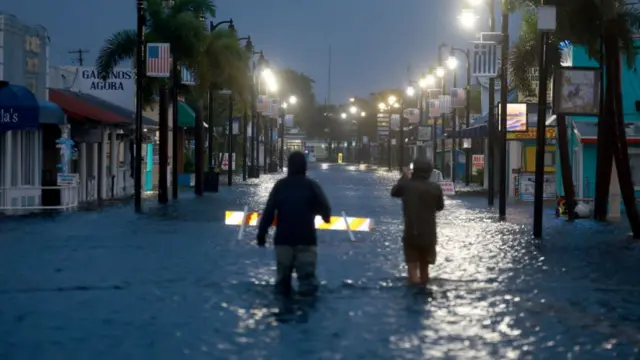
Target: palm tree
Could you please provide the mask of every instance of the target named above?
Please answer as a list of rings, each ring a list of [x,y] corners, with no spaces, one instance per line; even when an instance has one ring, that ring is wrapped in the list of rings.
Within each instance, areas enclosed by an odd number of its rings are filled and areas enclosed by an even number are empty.
[[[144,39],[149,42],[167,42],[171,44],[171,50],[174,61],[190,63],[194,62],[202,54],[202,46],[207,34],[201,18],[202,14],[215,16],[215,7],[210,0],[176,0],[172,1],[152,0],[146,0],[146,22]],[[137,47],[137,34],[135,29],[118,31],[108,38],[103,45],[96,60],[96,68],[101,78],[107,78],[109,73],[122,62],[134,58]],[[159,86],[168,84],[167,79],[145,78],[143,92],[143,104],[147,107],[155,103]]]
[[[620,51],[626,56],[626,64],[631,67],[635,64],[634,35],[640,27],[640,10],[627,4],[622,0],[566,0],[556,2],[557,16],[558,21],[556,31],[550,36],[550,40],[547,65],[552,68],[560,66],[562,52],[567,45],[582,46],[592,58],[598,59],[604,70],[607,81],[601,115],[598,124],[598,152],[594,217],[601,219],[605,218],[610,177],[612,169],[611,162],[615,159],[625,208],[635,237],[640,237],[640,216],[636,207],[627,149],[627,144],[621,105]],[[523,90],[530,90],[531,85],[524,69],[537,67],[540,42],[536,25],[535,8],[541,2],[536,0],[513,0],[528,9],[523,24],[519,40],[512,52],[510,60],[511,72],[516,86]],[[568,147],[568,140],[559,138],[559,147]]]

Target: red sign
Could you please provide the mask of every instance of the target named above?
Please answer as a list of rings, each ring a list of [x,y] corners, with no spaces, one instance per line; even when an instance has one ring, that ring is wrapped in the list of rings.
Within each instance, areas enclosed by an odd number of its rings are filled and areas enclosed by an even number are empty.
[[[472,155],[472,167],[476,169],[480,169],[484,168],[484,155],[479,154],[476,154]]]

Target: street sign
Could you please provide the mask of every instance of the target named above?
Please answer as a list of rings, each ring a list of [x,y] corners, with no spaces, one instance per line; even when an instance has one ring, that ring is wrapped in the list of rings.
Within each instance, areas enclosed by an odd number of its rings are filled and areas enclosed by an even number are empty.
[[[480,41],[483,42],[488,42],[501,43],[503,36],[502,38],[502,33],[498,32],[482,32],[480,35]]]
[[[473,42],[472,51],[472,57],[473,63],[471,76],[478,77],[493,77],[497,76],[499,68],[499,58],[498,45],[493,42]]]

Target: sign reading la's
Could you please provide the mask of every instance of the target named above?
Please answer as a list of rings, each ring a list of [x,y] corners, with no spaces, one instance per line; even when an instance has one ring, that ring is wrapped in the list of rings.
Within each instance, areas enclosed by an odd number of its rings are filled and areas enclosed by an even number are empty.
[[[123,82],[133,80],[133,70],[113,70],[109,75],[108,79],[104,81],[98,76],[98,72],[95,70],[82,70],[81,75],[84,80],[91,80],[90,90],[122,91],[125,89]]]
[[[19,113],[12,108],[0,108],[0,123],[17,123],[19,120]]]

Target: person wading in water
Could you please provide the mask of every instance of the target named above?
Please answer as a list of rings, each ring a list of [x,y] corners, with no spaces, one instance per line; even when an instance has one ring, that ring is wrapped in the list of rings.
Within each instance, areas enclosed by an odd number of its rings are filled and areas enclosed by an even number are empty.
[[[410,284],[426,284],[429,279],[429,265],[435,264],[437,239],[436,224],[436,213],[444,209],[444,202],[442,189],[438,183],[429,181],[433,168],[432,163],[426,159],[419,158],[413,162],[413,173],[409,168],[405,169],[403,175],[391,190],[391,197],[401,198],[404,220],[403,248]]]

